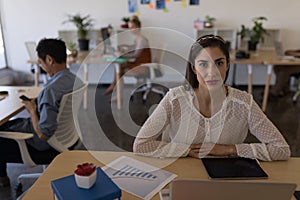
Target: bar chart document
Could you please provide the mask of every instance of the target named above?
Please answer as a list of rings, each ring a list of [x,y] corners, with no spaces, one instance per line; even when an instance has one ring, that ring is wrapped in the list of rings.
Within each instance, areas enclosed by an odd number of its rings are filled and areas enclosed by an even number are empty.
[[[120,188],[130,193],[143,199],[150,199],[157,193],[166,185],[174,179],[177,175],[137,160],[124,156],[123,156],[113,161],[103,168],[106,173]]]

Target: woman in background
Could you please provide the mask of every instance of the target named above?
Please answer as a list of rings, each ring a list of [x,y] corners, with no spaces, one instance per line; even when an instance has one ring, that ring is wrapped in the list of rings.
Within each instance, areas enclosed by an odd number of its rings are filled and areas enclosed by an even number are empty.
[[[144,63],[151,63],[151,52],[149,46],[149,42],[147,38],[143,35],[141,33],[141,22],[138,17],[134,15],[131,18],[128,25],[129,25],[130,32],[135,36],[134,46],[134,50],[120,56],[134,61],[130,61],[125,63],[120,64],[121,70],[120,72],[122,76],[124,74],[127,72],[129,76],[137,76],[141,74],[144,74],[148,72],[146,67],[140,67],[133,70],[132,69]],[[116,78],[116,73],[115,73],[113,82],[112,83],[106,90],[103,95],[106,95],[112,93],[117,81]]]
[[[208,157],[240,157],[255,158],[266,161],[279,160],[287,160],[290,156],[290,151],[289,146],[279,131],[265,115],[253,99],[252,95],[231,87],[224,84],[226,80],[230,64],[229,52],[224,40],[221,37],[212,35],[207,35],[200,38],[192,45],[189,56],[186,72],[186,85],[177,87],[170,90],[162,100],[154,111],[141,128],[135,140],[133,148],[134,152],[141,155],[159,157],[182,157],[189,156],[197,158]],[[258,139],[261,143],[244,143],[248,133],[248,131]],[[158,139],[161,135],[161,141]]]

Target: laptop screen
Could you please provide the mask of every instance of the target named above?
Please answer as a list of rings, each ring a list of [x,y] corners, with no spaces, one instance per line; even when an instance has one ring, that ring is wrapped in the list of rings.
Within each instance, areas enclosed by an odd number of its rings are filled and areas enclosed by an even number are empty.
[[[276,53],[278,56],[284,56],[284,51],[283,47],[282,42],[278,41],[274,41],[274,45]]]
[[[190,180],[178,179],[171,182],[170,195],[170,199],[173,200],[191,199],[218,200],[222,199],[239,200],[264,200],[268,199],[277,200],[290,200],[296,187],[296,184],[290,183],[259,182],[250,182],[224,181],[202,180]]]

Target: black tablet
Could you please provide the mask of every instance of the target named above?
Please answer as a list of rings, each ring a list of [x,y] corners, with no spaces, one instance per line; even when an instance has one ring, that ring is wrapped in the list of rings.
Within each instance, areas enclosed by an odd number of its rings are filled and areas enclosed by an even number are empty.
[[[244,158],[238,157],[240,158],[202,158],[202,161],[210,178],[215,179],[246,179],[267,178],[268,176],[266,172],[262,169],[260,165],[256,159]]]

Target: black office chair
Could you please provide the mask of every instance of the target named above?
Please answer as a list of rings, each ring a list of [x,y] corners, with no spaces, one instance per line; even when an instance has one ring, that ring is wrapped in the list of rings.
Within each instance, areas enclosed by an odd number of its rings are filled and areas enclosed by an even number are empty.
[[[166,93],[168,90],[164,89],[166,88],[159,87],[155,84],[152,83],[154,78],[162,77],[163,75],[163,70],[161,69],[161,65],[163,62],[163,58],[165,51],[165,45],[163,45],[163,47],[158,49],[154,49],[156,48],[151,49],[152,59],[152,63],[148,63],[144,64],[138,67],[142,68],[146,68],[147,73],[136,76],[135,77],[138,81],[139,85],[141,85],[141,86],[132,92],[131,96],[132,98],[135,94],[142,93],[142,99],[144,103],[145,103],[148,97],[148,96],[151,92],[160,95],[162,98]]]
[[[292,102],[295,103],[297,102],[297,99],[300,94],[300,73],[296,73],[291,75],[291,81],[292,79],[291,83],[292,85],[296,85],[296,89],[295,93],[292,98]]]

